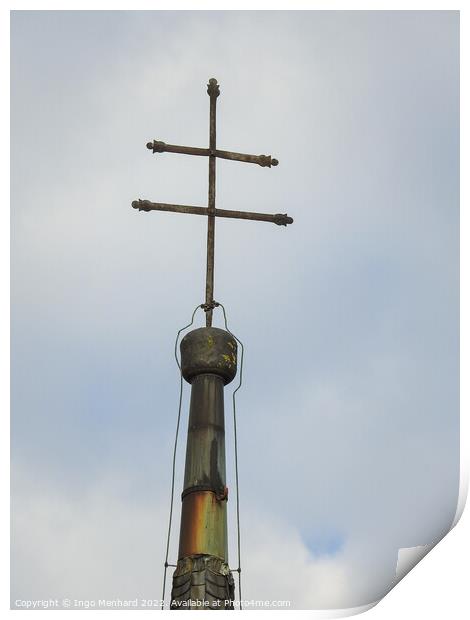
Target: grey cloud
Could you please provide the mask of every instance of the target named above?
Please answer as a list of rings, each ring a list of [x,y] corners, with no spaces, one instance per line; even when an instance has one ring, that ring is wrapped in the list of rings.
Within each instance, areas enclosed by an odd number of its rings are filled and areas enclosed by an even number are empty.
[[[159,597],[159,578],[145,544],[160,558],[167,502],[178,380],[172,352],[175,334],[202,300],[205,253],[204,218],[133,212],[129,203],[137,198],[202,205],[206,202],[207,170],[203,159],[151,154],[144,148],[148,139],[205,146],[208,128],[207,79],[215,75],[222,85],[218,106],[218,138],[220,146],[279,157],[280,166],[270,170],[228,162],[218,164],[217,200],[220,207],[290,213],[296,222],[287,229],[246,222],[218,221],[216,243],[216,297],[226,304],[231,328],[246,344],[245,384],[239,399],[243,535],[248,594],[285,591],[302,607],[362,605],[382,595],[393,579],[398,548],[426,544],[443,536],[452,521],[458,490],[458,277],[459,232],[458,177],[459,112],[457,12],[17,12],[12,18],[12,366],[13,592],[19,596],[47,596],[51,585],[75,595],[133,592],[138,581]],[[298,591],[295,570],[266,579],[265,572],[282,548],[292,547],[292,564],[303,571],[311,589]],[[62,539],[83,541],[73,547],[75,566],[68,575],[61,570],[70,556],[65,549],[48,552],[54,519],[63,519]],[[333,557],[317,557],[308,544],[319,536],[340,536],[344,544]],[[114,563],[113,547],[123,545],[136,573],[128,583]],[[79,576],[93,548],[96,544],[93,579]],[[132,495],[120,494],[113,486],[120,477],[129,481]],[[131,523],[137,523],[136,549],[130,549]],[[185,419],[178,457],[183,467]],[[28,566],[43,567],[36,583]],[[115,510],[123,514],[119,527],[111,521]],[[34,514],[35,526],[21,542]],[[30,487],[48,489],[37,497]]]

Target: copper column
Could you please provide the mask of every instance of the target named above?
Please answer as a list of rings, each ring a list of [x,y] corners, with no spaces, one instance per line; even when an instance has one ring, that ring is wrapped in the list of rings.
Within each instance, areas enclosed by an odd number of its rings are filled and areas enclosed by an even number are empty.
[[[178,562],[173,578],[171,609],[232,609],[234,591],[233,578],[228,566],[227,539],[227,508],[228,494],[226,485],[224,409],[224,386],[235,378],[237,367],[237,345],[235,339],[227,332],[217,328],[207,327],[194,330],[186,335],[181,342],[181,360],[183,377],[191,384],[191,394],[180,532]]]

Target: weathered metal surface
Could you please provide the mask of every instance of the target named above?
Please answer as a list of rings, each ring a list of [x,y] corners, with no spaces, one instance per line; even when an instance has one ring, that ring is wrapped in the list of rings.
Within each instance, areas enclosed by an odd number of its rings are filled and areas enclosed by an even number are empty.
[[[203,554],[216,556],[226,561],[228,556],[227,545],[227,524],[226,501],[217,499],[215,493],[211,491],[195,491],[185,496],[182,503],[180,534],[178,558],[180,559],[195,554]]]
[[[216,157],[234,161],[239,161],[249,163],[253,163],[257,164],[262,167],[267,167],[276,166],[280,163],[277,159],[273,158],[269,155],[253,155],[235,152],[219,150],[215,150],[215,155]]]
[[[186,457],[183,496],[193,489],[202,489],[211,490],[220,496],[224,491],[226,477],[225,466],[225,446],[223,380],[220,376],[213,374],[202,374],[194,377],[192,381],[191,397]]]
[[[205,303],[208,309],[206,311],[206,327],[211,327],[213,311],[211,305],[213,301],[214,272],[215,232],[215,219],[216,167],[216,158],[214,154],[216,147],[216,106],[217,98],[220,93],[219,87],[215,78],[209,80],[207,91],[210,97],[210,120],[209,143],[210,152],[209,159],[208,217],[207,242],[206,281],[206,288]]]
[[[147,200],[139,200],[141,199],[132,202],[132,207],[141,211],[150,211],[154,210],[207,216],[209,212],[208,208],[198,206],[167,204],[169,203],[154,203]],[[280,225],[285,225],[293,223],[293,219],[285,214],[268,214],[253,212],[217,209],[213,210],[216,217],[221,217],[271,222]]]
[[[234,161],[238,161],[257,164],[262,167],[278,166],[279,161],[269,155],[254,155],[211,148],[188,147],[188,146],[168,144],[162,141],[154,140],[146,144],[147,148],[154,153],[173,153],[200,156],[215,156],[215,157]]]
[[[211,600],[215,603],[225,600],[225,608],[234,608],[225,599],[233,599],[233,579],[227,564],[227,505],[228,493],[225,478],[225,443],[223,389],[236,376],[237,346],[235,339],[227,332],[212,327],[212,310],[219,305],[214,299],[215,217],[223,217],[272,222],[284,226],[294,221],[285,214],[267,214],[216,209],[216,158],[257,164],[263,167],[277,166],[279,162],[269,155],[252,155],[216,149],[216,105],[220,90],[216,79],[211,77],[206,89],[210,98],[209,149],[166,144],[155,139],[146,146],[155,153],[169,152],[209,157],[208,206],[202,207],[157,203],[140,200],[132,202],[133,208],[145,211],[155,210],[204,215],[208,218],[205,304],[200,304],[206,313],[206,328],[194,330],[183,339],[181,345],[181,374],[192,386],[188,433],[180,535],[179,558],[173,581],[172,608],[178,608],[177,601]]]
[[[233,609],[234,591],[234,580],[228,565],[218,558],[205,555],[201,556],[196,555],[179,560],[173,576],[173,584],[171,600],[171,609],[175,610],[210,609]]]
[[[216,158],[220,158],[257,164],[263,167],[277,166],[279,162],[269,155],[253,155],[216,149],[216,102],[220,92],[220,88],[215,78],[211,78],[207,86],[207,92],[210,96],[209,149],[167,144],[161,141],[155,140],[147,143],[147,148],[156,153],[170,152],[200,156],[207,156],[209,160],[209,176],[208,207],[190,207],[182,205],[166,205],[162,203],[150,203],[146,201],[134,201],[131,206],[145,211],[156,210],[207,215],[208,219],[205,301],[202,306],[206,314],[206,326],[210,327],[212,323],[212,313],[215,306],[214,297],[214,263],[215,241],[215,217],[237,218],[272,222],[278,225],[285,225],[293,223],[292,219],[285,214],[265,215],[264,214],[217,210],[215,206],[215,198]]]
[[[218,328],[208,327],[193,330],[184,337],[180,345],[182,375],[191,385],[191,397],[188,429],[180,535],[179,558],[197,554],[213,555],[223,559],[227,559],[226,470],[225,462],[224,385],[235,378],[237,361],[237,347],[235,339],[227,332]]]
[[[207,148],[191,147],[179,145],[168,144],[162,141],[154,140],[145,144],[150,151],[151,149],[153,153],[166,153],[164,152],[172,153],[192,155],[199,156],[209,156],[211,150]]]
[[[181,365],[183,377],[190,383],[196,375],[209,373],[221,376],[226,384],[233,380],[236,374],[237,356],[237,342],[227,331],[217,328],[199,328],[191,331],[183,338],[180,345],[181,357]]]

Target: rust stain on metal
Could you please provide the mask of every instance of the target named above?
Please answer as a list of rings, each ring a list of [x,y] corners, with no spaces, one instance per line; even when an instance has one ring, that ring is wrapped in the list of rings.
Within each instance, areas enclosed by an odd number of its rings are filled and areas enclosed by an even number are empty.
[[[226,502],[218,500],[216,494],[211,491],[194,491],[184,497],[182,505],[181,524],[179,550],[179,558],[201,554],[205,554],[215,556],[225,560],[227,555],[226,544]]]
[[[254,212],[220,209],[216,208],[214,211],[214,216],[219,217],[257,221],[270,222],[280,226],[286,226],[293,223],[293,219],[285,214],[267,214]],[[132,202],[132,207],[140,211],[162,211],[207,216],[209,212],[207,207],[184,205],[178,205],[166,203],[156,203],[146,200],[139,199]],[[215,302],[211,302],[212,309]]]

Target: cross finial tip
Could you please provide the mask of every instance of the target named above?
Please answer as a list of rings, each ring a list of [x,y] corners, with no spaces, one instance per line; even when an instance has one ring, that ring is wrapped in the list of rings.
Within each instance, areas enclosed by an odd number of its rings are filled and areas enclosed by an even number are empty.
[[[279,163],[279,161],[278,160],[273,158],[271,161],[271,165],[273,166],[277,166]]]
[[[220,89],[216,78],[210,78],[207,87],[207,92],[211,97],[213,96],[218,97],[220,93]]]

